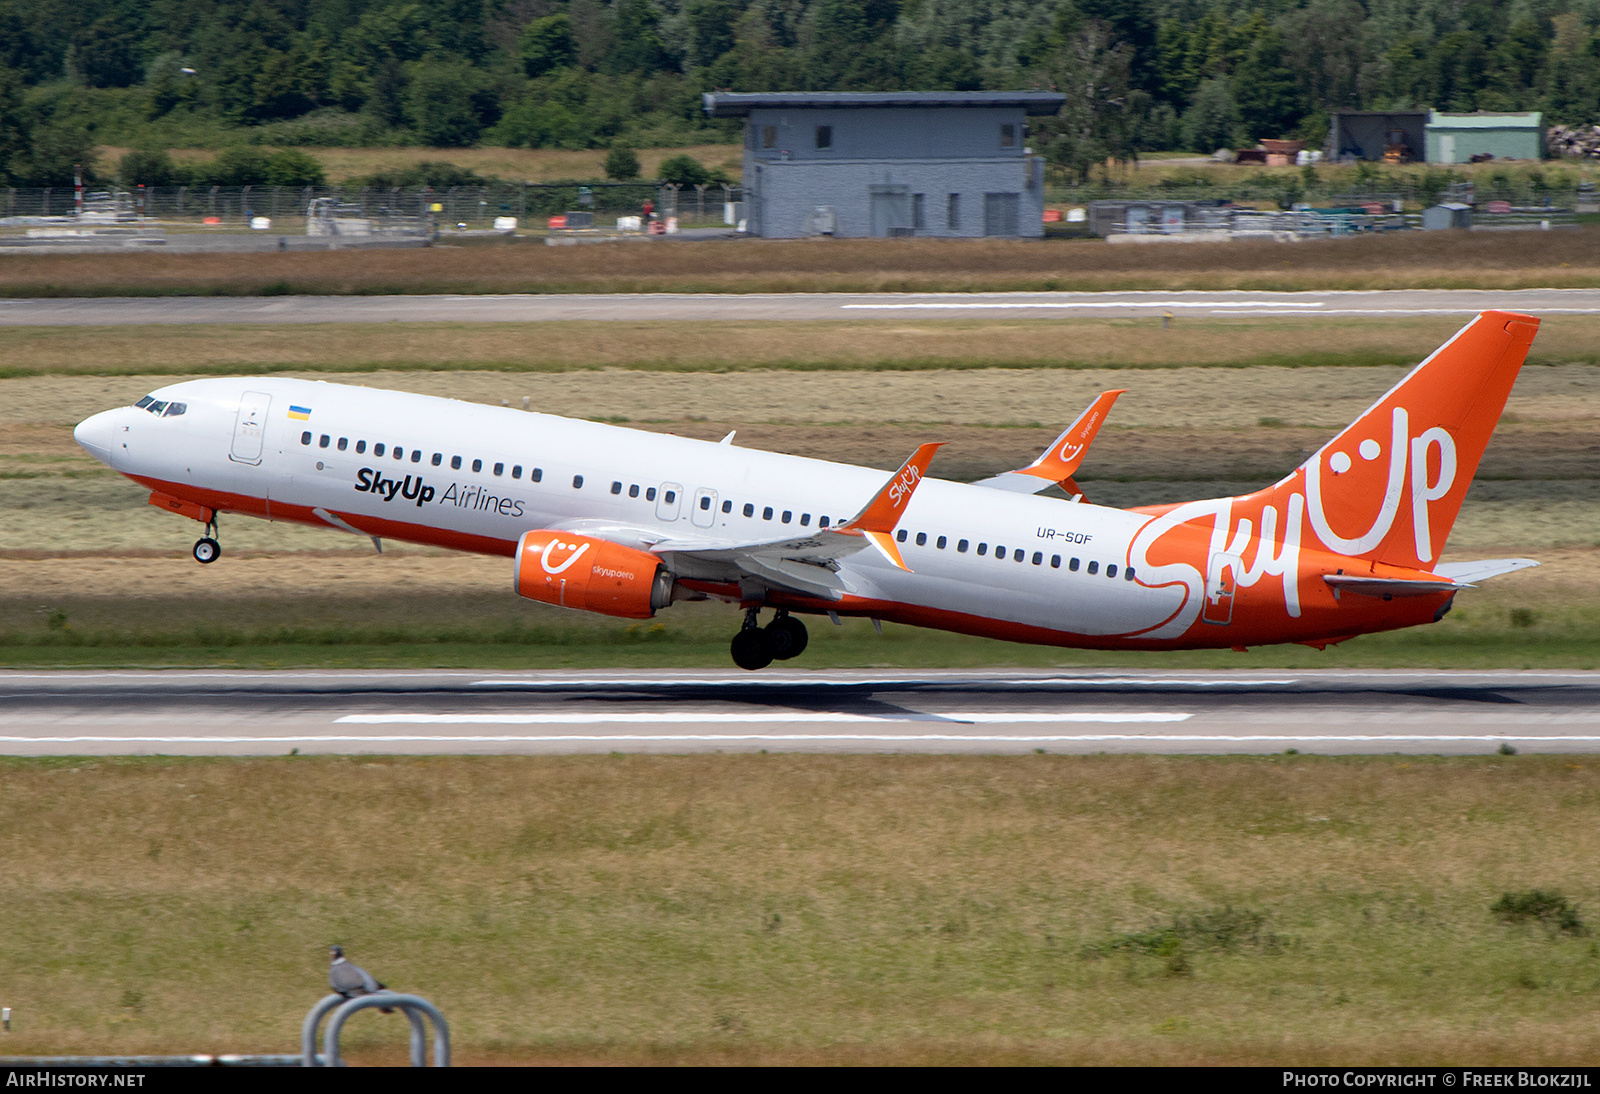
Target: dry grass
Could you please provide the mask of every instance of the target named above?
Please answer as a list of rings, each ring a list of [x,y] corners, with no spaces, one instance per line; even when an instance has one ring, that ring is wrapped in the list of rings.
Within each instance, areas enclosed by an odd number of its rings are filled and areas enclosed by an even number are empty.
[[[112,327],[0,327],[0,376],[249,373],[292,369],[331,372],[394,369],[430,371],[474,368],[543,372],[619,367],[667,371],[723,371],[768,368],[808,370],[913,370],[993,368],[1171,368],[1185,366],[1407,365],[1423,358],[1459,328],[1460,319],[1450,317],[1347,320],[1185,320],[1166,330],[1157,319],[893,320],[835,321],[552,321],[533,323],[434,323],[120,326]],[[1535,363],[1600,363],[1600,317],[1571,316],[1548,319],[1535,346]]]
[[[1262,242],[1116,247],[1093,241],[853,240],[635,243],[553,248],[529,242],[418,249],[248,254],[45,255],[10,258],[0,271],[0,296],[195,295],[275,293],[610,292],[948,291],[1082,289],[1309,289],[1590,287],[1600,283],[1600,228],[1568,231],[1504,233],[1421,232],[1284,245]]]
[[[488,147],[463,149],[412,147],[341,148],[302,148],[322,165],[330,184],[340,184],[349,178],[402,169],[423,162],[447,162],[487,177],[529,182],[580,179],[604,179],[605,150],[521,149]],[[686,153],[710,168],[721,167],[737,180],[741,167],[741,147],[737,144],[713,144],[674,148],[637,150],[643,179],[654,178],[662,159]],[[183,163],[203,163],[214,159],[217,152],[204,149],[180,149],[172,151],[173,160]],[[102,162],[115,162],[129,149],[106,146],[100,149]]]
[[[8,1053],[292,1050],[303,1010],[323,992],[324,946],[336,940],[393,986],[423,992],[443,1006],[465,1058],[489,1062],[898,1062],[1579,1063],[1594,1059],[1600,954],[1593,942],[1498,924],[1488,909],[1504,890],[1559,888],[1592,918],[1600,840],[1600,764],[1591,758],[1380,759],[1079,757],[964,758],[755,756],[7,762],[0,766],[0,893],[9,921],[0,974],[16,1019]],[[1154,956],[1113,945],[1127,933],[1226,908],[1263,916],[1259,930],[1187,936]],[[349,1031],[356,1049],[391,1054],[403,1039],[396,1022],[364,1018]]]

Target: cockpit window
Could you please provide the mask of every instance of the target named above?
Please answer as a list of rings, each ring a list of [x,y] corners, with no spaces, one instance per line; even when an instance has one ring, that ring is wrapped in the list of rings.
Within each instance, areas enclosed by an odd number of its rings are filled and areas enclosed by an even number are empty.
[[[168,404],[164,401],[158,401],[150,404],[147,410],[158,417]]]
[[[186,403],[180,402],[172,402],[168,404],[163,417],[179,416],[185,414],[187,408]]]
[[[155,401],[153,397],[147,395],[134,404],[136,408],[143,409],[147,407]]]

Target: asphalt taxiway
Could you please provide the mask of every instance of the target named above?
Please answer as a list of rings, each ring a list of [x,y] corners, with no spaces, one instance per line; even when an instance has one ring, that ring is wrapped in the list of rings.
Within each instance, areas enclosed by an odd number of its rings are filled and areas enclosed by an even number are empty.
[[[1526,290],[1392,290],[1328,292],[1116,292],[717,294],[611,294],[97,298],[0,300],[0,326],[82,326],[148,324],[272,324],[426,322],[481,323],[485,322],[710,320],[795,321],[974,317],[978,315],[1097,318],[1174,315],[1207,318],[1271,316],[1319,318],[1435,316],[1469,316],[1486,309],[1504,309],[1540,315],[1600,315],[1600,289],[1530,289]]]
[[[1600,672],[1022,672],[1018,671],[872,672],[615,671],[488,673],[450,671],[250,672],[176,670],[144,672],[0,672],[0,755],[267,755],[291,752],[397,754],[773,751],[973,753],[1068,752],[1485,754],[1508,744],[1521,752],[1600,753]]]

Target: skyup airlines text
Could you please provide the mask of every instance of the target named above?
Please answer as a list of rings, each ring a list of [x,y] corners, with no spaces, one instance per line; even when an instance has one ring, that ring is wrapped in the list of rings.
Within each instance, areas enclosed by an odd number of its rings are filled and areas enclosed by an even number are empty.
[[[519,517],[525,514],[522,500],[494,495],[478,485],[449,484],[441,496],[434,486],[425,483],[423,476],[408,474],[401,479],[385,476],[381,470],[363,468],[358,471],[354,491],[376,495],[387,503],[400,499],[413,502],[418,508],[437,499],[437,504],[480,511],[494,511],[501,515]]]

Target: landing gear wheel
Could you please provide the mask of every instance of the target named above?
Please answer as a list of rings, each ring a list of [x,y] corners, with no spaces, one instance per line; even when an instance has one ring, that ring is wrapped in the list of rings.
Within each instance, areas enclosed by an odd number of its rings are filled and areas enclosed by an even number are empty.
[[[809,639],[807,627],[798,619],[783,613],[775,619],[764,629],[774,660],[787,660],[796,657],[806,649]]]
[[[752,671],[767,667],[774,660],[774,653],[770,639],[766,631],[756,627],[748,627],[738,632],[734,637],[730,647],[733,660],[741,668]]]
[[[209,537],[203,537],[194,544],[193,551],[193,557],[202,564],[210,564],[220,557],[221,551],[220,545],[217,540]]]

